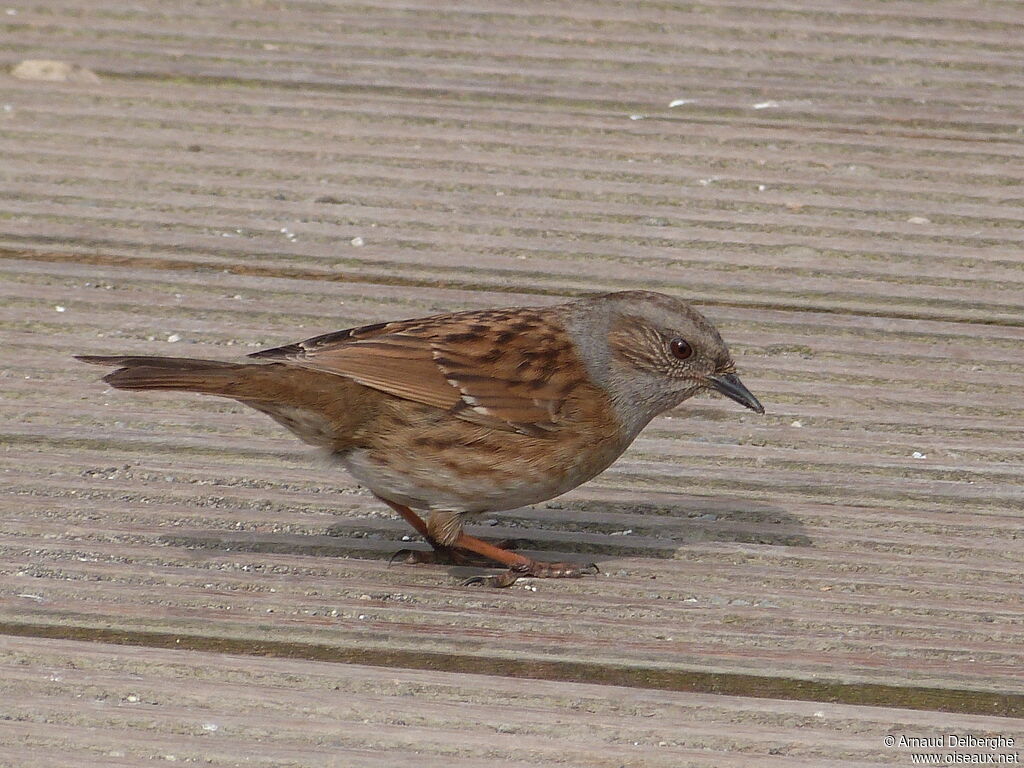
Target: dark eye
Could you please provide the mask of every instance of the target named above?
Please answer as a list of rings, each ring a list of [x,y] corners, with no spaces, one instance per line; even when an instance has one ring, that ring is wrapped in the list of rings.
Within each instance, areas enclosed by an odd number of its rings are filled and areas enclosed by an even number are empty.
[[[682,338],[676,337],[670,341],[669,347],[671,352],[674,357],[680,360],[688,359],[692,355],[693,350],[689,343]]]

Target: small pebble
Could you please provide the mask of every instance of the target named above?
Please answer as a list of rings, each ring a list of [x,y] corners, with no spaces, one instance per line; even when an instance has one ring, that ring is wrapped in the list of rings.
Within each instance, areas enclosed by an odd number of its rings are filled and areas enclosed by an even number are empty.
[[[54,307],[55,311],[62,313],[66,311],[66,307],[65,307],[61,305],[58,305]]]
[[[920,225],[930,224],[931,222],[928,218],[920,216],[912,216],[907,219],[907,222],[910,223]]]
[[[797,420],[793,420],[795,421],[791,422],[790,426],[796,428],[800,428],[803,426],[801,421]]]
[[[166,341],[169,343],[175,343],[181,340],[181,335],[176,333],[168,336]]]
[[[629,119],[634,121],[641,120],[646,118],[646,115],[636,114],[630,114]]]
[[[927,455],[922,453],[918,451],[914,451],[912,454],[912,458],[917,459],[926,459]]]
[[[352,246],[359,247],[364,245],[365,243],[364,239],[360,236],[356,236],[350,240]]]
[[[696,101],[693,99],[675,99],[669,103],[669,108],[673,108],[684,105],[693,103]]]
[[[756,103],[752,105],[753,109],[760,110],[772,108],[776,108],[780,105],[775,101],[766,101],[762,102]]]

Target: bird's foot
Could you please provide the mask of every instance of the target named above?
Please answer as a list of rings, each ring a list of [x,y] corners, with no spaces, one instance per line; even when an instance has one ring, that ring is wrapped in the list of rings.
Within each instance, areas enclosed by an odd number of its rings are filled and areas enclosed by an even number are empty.
[[[487,558],[468,552],[464,552],[456,549],[431,542],[433,549],[429,550],[419,550],[407,548],[398,551],[390,558],[389,563],[401,562],[407,564],[428,564],[485,567],[493,567],[493,562]]]
[[[474,576],[462,582],[462,586],[485,586],[495,588],[502,588],[511,586],[523,577],[544,578],[576,578],[601,572],[597,565],[593,563],[582,565],[558,562],[548,562],[528,560],[525,562],[515,563],[506,571],[496,575],[482,576]]]
[[[497,564],[490,558],[468,550],[444,545],[432,539],[427,539],[427,543],[431,546],[431,550],[421,550],[406,548],[399,550],[390,558],[389,563],[401,562],[407,564],[430,564],[493,568]],[[492,546],[508,551],[530,546],[531,542],[524,539],[508,539],[495,542]]]

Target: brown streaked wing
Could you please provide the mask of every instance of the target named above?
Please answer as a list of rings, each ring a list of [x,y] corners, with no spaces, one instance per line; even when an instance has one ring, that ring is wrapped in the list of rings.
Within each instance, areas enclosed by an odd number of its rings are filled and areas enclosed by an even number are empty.
[[[253,358],[287,361],[308,352],[312,352],[321,347],[337,346],[349,342],[366,339],[400,330],[412,321],[401,321],[397,322],[371,324],[329,333],[303,340],[295,343],[251,353],[247,356]]]
[[[459,392],[450,385],[434,362],[428,338],[402,333],[420,325],[418,321],[403,321],[359,327],[326,334],[292,344],[251,354],[250,357],[290,363],[302,367],[348,377],[363,385],[407,399],[445,409],[455,408],[461,401]]]
[[[559,426],[566,397],[585,379],[585,372],[561,326],[545,310],[519,309],[474,311],[347,330],[252,355],[349,377],[361,384],[400,397],[451,411],[459,418],[490,427],[540,436]]]
[[[476,333],[464,340],[461,335],[451,335],[441,339],[435,346],[435,361],[452,385],[457,387],[465,400],[476,412],[501,420],[527,434],[540,435],[559,426],[564,420],[563,407],[567,398],[577,386],[586,380],[585,372],[566,333],[549,312],[541,310],[520,310],[513,315],[482,328],[478,325],[472,326]]]

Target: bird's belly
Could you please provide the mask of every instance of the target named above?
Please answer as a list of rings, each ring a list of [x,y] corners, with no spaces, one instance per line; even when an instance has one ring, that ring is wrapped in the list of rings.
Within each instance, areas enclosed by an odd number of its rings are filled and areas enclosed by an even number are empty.
[[[612,463],[626,447],[608,442],[587,444],[583,441],[557,445],[545,445],[547,438],[524,438],[501,450],[487,450],[490,446],[477,444],[473,450],[462,444],[428,451],[405,452],[376,448],[355,449],[340,457],[343,464],[357,480],[381,497],[418,509],[448,510],[468,513],[505,510],[546,500],[566,492],[597,475]],[[529,443],[531,450],[518,451],[513,448]],[[497,440],[507,443],[512,436],[501,434]]]

